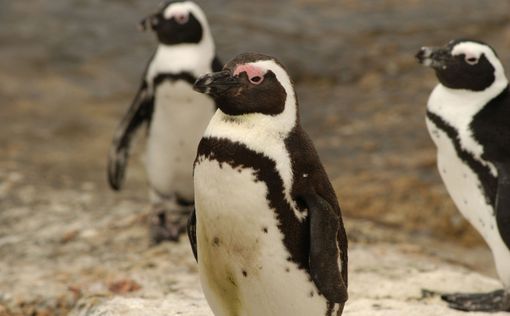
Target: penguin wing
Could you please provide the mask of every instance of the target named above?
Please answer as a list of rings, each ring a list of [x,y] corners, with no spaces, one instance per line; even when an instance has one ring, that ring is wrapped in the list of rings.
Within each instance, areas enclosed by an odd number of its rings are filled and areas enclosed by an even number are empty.
[[[149,122],[153,113],[154,105],[154,99],[149,91],[148,86],[144,80],[132,103],[119,125],[116,132],[110,149],[108,163],[108,178],[111,188],[115,190],[120,190],[123,182],[128,159],[131,141],[136,131],[145,121]]]
[[[194,208],[189,217],[187,225],[187,232],[190,243],[195,260],[198,262],[197,248],[196,233],[196,212]]]
[[[495,163],[496,167],[498,171],[498,181],[495,205],[496,220],[499,231],[502,238],[509,249],[510,247],[510,162],[508,163]]]
[[[341,229],[339,216],[335,211],[333,206],[326,200],[317,194],[307,194],[303,198],[309,212],[310,238],[310,248],[309,261],[311,277],[322,295],[332,302],[343,303],[347,300],[347,283],[342,274],[342,267],[347,267],[342,262],[342,258],[345,258],[340,249],[337,237],[340,229]]]

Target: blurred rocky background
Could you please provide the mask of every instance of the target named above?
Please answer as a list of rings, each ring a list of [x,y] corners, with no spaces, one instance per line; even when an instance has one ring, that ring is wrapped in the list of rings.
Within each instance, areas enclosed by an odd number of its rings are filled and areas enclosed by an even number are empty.
[[[180,244],[149,247],[146,228],[147,198],[141,155],[144,137],[139,137],[123,193],[111,193],[106,182],[106,158],[113,131],[133,96],[145,64],[155,47],[154,35],[137,31],[137,22],[156,9],[159,1],[111,0],[43,0],[21,1],[0,0],[0,315],[94,315],[115,315],[101,304],[110,301],[131,311],[142,306],[147,315],[158,315],[156,310],[170,310],[169,314],[200,315],[208,313],[197,280],[196,269],[185,239]],[[296,82],[304,126],[314,140],[339,197],[353,249],[350,314],[357,315],[409,315],[399,303],[412,301],[424,308],[423,315],[444,315],[443,309],[428,310],[430,302],[419,295],[418,287],[436,284],[416,281],[408,293],[391,296],[392,291],[368,294],[367,282],[378,281],[400,286],[414,270],[434,273],[444,265],[495,276],[491,257],[477,233],[458,215],[441,182],[435,168],[435,151],[425,129],[424,115],[427,98],[436,81],[432,72],[416,64],[413,55],[422,45],[441,45],[456,37],[472,37],[491,43],[505,63],[510,68],[510,3],[505,0],[366,0],[266,0],[253,1],[197,0],[208,14],[220,56],[225,61],[239,53],[250,50],[272,54],[285,63]],[[464,280],[463,274],[446,277],[442,274],[430,277],[439,285],[452,278]],[[453,281],[452,290],[464,289]],[[474,284],[482,284],[475,275]]]

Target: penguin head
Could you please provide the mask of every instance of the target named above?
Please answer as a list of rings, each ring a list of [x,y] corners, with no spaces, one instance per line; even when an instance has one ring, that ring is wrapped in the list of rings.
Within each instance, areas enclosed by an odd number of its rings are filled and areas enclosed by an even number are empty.
[[[447,45],[440,47],[423,47],[415,56],[421,64],[433,68],[440,83],[444,86],[451,89],[460,89],[474,91],[482,91],[496,84],[507,84],[507,80],[504,73],[504,69],[494,49],[485,43],[472,40],[459,39],[450,41]]]
[[[230,116],[239,116],[253,114],[276,117],[285,113],[293,112],[295,116],[297,106],[294,88],[285,68],[279,61],[272,57],[258,53],[244,53],[234,58],[224,66],[223,71],[204,75],[196,81],[194,87],[196,91],[210,95],[215,101],[221,111]]]
[[[208,33],[208,23],[205,14],[198,5],[191,1],[177,1],[173,0],[163,2],[159,11],[143,19],[140,23],[142,30],[146,30],[149,26],[156,34],[160,43],[166,45],[191,44],[199,44]]]

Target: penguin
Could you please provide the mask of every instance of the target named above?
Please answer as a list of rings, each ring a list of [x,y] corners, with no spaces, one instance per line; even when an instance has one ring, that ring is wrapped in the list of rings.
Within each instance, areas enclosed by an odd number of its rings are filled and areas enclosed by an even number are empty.
[[[467,311],[510,311],[510,100],[509,85],[503,66],[494,49],[485,43],[467,39],[457,39],[440,48],[424,47],[415,55],[420,63],[433,69],[439,82],[429,97],[426,115],[426,124],[431,137],[437,148],[437,163],[439,172],[449,194],[459,210],[481,235],[491,249],[499,277],[503,285],[503,289],[488,293],[466,294],[446,294],[441,296],[452,308]]]
[[[218,107],[199,144],[194,167],[195,209],[189,220],[188,233],[198,266],[203,292],[215,316],[302,315],[341,315],[347,296],[347,239],[336,195],[311,141],[300,124],[296,94],[285,67],[275,58],[257,53],[244,53],[231,60],[221,71],[202,76],[195,84],[195,89],[214,98]]]
[[[207,19],[201,8],[192,1],[168,1],[163,3],[159,11],[143,19],[141,23],[142,30],[150,26],[156,35],[159,43],[145,70],[140,87],[131,105],[118,126],[110,149],[108,163],[108,178],[111,188],[117,191],[121,190],[127,165],[131,143],[134,135],[138,128],[146,122],[148,129],[145,162],[152,211],[150,218],[151,238],[156,243],[165,240],[177,241],[180,234],[186,231],[187,219],[193,203],[193,184],[192,169],[197,147],[203,133],[216,108],[213,98],[193,92],[193,84],[200,75],[222,69],[222,65],[215,53],[215,47]]]

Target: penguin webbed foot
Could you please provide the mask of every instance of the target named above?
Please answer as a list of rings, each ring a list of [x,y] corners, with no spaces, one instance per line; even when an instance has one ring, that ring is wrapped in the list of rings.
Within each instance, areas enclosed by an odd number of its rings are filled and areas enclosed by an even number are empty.
[[[464,293],[442,294],[441,299],[446,302],[450,308],[463,311],[482,311],[487,312],[510,311],[510,294],[503,290],[498,290],[488,293],[476,293],[470,294]]]
[[[164,209],[159,209],[151,214],[149,227],[151,240],[153,244],[158,244],[165,241],[178,242],[181,235],[187,231],[187,226],[190,210],[186,209],[178,211],[168,211]]]

